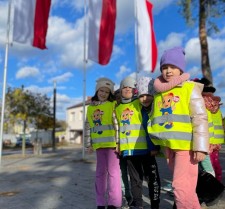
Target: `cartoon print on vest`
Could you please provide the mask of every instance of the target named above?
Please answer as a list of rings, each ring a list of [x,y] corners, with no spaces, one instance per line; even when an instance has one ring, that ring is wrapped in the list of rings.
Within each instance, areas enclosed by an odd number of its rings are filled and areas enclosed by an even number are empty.
[[[175,108],[175,104],[180,101],[179,96],[174,96],[174,94],[173,93],[169,93],[165,95],[162,98],[162,103],[160,100],[158,103],[158,108],[159,106],[161,113],[162,111],[162,115],[165,115],[172,114]],[[171,121],[169,122],[167,122],[164,127],[168,129],[172,128],[173,124],[173,122]],[[165,124],[163,123],[158,124],[161,126],[162,126]]]
[[[130,121],[133,114],[134,114],[133,110],[128,109],[130,108],[125,108],[127,109],[123,110],[121,117],[121,122],[123,125],[124,126],[130,125]],[[121,133],[128,135],[126,136],[130,135],[131,131],[127,131],[125,132],[125,131]]]
[[[102,120],[102,116],[104,113],[104,111],[99,110],[101,109],[97,109],[93,112],[92,119],[95,126],[101,126],[102,125],[101,120]],[[104,131],[99,131],[97,132],[98,134],[102,134],[103,132]],[[96,132],[95,130],[94,132],[95,134]]]

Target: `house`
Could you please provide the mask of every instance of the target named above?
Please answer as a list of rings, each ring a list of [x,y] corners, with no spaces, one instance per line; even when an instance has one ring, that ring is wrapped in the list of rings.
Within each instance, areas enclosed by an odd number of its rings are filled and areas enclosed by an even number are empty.
[[[73,143],[82,144],[83,132],[83,102],[67,108],[66,112],[66,116],[67,128],[66,133],[65,140],[71,143]],[[91,101],[91,97],[87,97],[87,99],[85,102],[85,114],[87,111],[87,107],[90,103]],[[86,119],[86,116],[85,117]]]

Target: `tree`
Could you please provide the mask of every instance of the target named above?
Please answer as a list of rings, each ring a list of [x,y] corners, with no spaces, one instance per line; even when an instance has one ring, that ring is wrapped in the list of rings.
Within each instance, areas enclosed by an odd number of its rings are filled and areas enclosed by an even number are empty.
[[[32,93],[28,90],[24,90],[23,86],[20,88],[14,88],[16,89],[8,88],[8,90],[6,96],[6,115],[5,117],[7,122],[10,123],[15,124],[21,121],[23,125],[23,129],[24,137],[26,132],[27,126],[28,124],[32,124],[35,125],[36,129],[42,128],[46,129],[51,127],[52,129],[53,120],[52,113],[52,109],[50,105],[50,99],[45,95]],[[24,155],[25,152],[25,136],[23,142],[22,147],[22,151]]]
[[[199,36],[201,52],[201,68],[203,76],[203,77],[207,78],[213,85],[213,80],[211,68],[210,63],[208,45],[207,36],[208,36],[213,32],[218,32],[219,30],[216,24],[215,23],[215,18],[217,18],[222,17],[225,13],[225,0],[178,0],[178,4],[180,5],[182,9],[181,12],[185,19],[188,25],[194,25],[194,22],[195,24],[198,16],[199,34]]]

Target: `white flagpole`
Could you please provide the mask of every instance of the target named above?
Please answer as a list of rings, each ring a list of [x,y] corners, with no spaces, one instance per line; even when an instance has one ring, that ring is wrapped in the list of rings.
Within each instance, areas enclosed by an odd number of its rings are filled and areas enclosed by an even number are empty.
[[[135,54],[136,68],[136,81],[137,79],[137,75],[139,72],[138,59],[137,61],[138,57],[137,55],[138,51],[137,53],[138,47],[137,48],[138,39],[137,24],[137,0],[134,0],[134,7],[135,21]]]
[[[2,103],[1,118],[0,135],[0,164],[1,166],[2,156],[2,149],[4,125],[4,121],[5,103],[6,86],[7,76],[7,70],[8,58],[9,42],[10,24],[11,6],[11,0],[9,0],[8,7],[8,12],[7,27],[6,42],[5,53],[4,70],[3,80],[2,97]]]
[[[86,75],[87,61],[86,44],[86,36],[87,30],[86,32],[87,26],[87,0],[84,0],[84,47],[84,58],[83,63],[84,61],[83,72],[83,126],[82,143],[82,158],[84,161],[85,157],[85,128],[86,112],[86,106],[85,102],[86,98]]]

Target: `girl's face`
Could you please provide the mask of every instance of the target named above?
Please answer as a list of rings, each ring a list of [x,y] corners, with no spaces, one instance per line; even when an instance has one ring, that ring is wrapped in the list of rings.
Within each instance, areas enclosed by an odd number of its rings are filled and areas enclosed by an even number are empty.
[[[126,99],[129,99],[133,97],[133,88],[129,87],[125,87],[123,88],[122,88],[121,92],[121,96]]]
[[[97,94],[99,101],[103,102],[108,100],[110,93],[110,89],[106,87],[100,87],[98,90]]]
[[[142,106],[147,107],[148,107],[152,104],[153,98],[153,96],[146,94],[141,95],[139,96],[139,100]]]
[[[168,82],[169,82],[173,77],[181,75],[181,70],[175,66],[174,65],[166,64],[167,65],[163,65],[161,69],[162,69],[162,75],[164,79]]]

